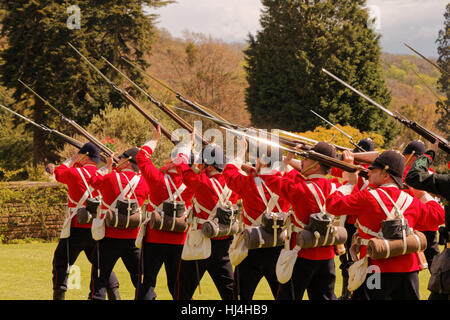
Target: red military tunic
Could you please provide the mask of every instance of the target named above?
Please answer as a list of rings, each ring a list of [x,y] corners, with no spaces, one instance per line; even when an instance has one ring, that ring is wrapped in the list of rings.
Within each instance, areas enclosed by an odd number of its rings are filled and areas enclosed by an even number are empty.
[[[86,185],[80,175],[76,167],[68,167],[64,164],[60,164],[54,171],[56,181],[68,185],[68,204],[67,204],[69,208],[75,208],[77,204],[85,193],[87,188],[86,189]],[[90,176],[95,176],[98,169],[95,165],[86,165],[78,169],[81,169],[82,173],[88,183]],[[76,218],[71,219],[71,227],[84,228],[91,228],[91,223],[85,224],[79,224]],[[93,197],[97,196],[98,194],[95,190],[92,194]],[[85,206],[85,201],[82,205]]]
[[[371,185],[360,192],[356,187],[349,195],[345,195],[339,190],[329,196],[326,202],[327,211],[336,216],[348,214],[350,212],[358,217],[358,233],[360,237],[367,240],[373,237],[363,231],[361,225],[375,232],[379,231],[381,227],[381,222],[387,218],[386,215],[375,198],[368,190],[375,186]],[[412,202],[403,214],[408,221],[409,226],[414,229],[429,226],[438,226],[444,222],[444,210],[436,201],[430,201],[425,204],[415,197]],[[417,254],[413,253],[391,258],[375,260],[369,258],[369,264],[378,266],[381,272],[410,272],[420,270],[420,262]],[[391,197],[394,202],[398,200],[401,191],[394,184],[390,184],[380,187]],[[391,211],[394,205],[392,203],[383,192],[379,192],[380,197],[388,210]],[[361,246],[360,257],[364,257],[367,251],[365,245]]]
[[[136,157],[137,163],[142,175],[147,182],[149,189],[149,202],[147,211],[150,212],[154,210],[154,208],[160,206],[164,201],[170,199],[165,180],[165,174],[169,175],[177,189],[182,185],[183,181],[182,177],[175,169],[167,170],[165,168],[157,169],[153,164],[151,160],[151,156],[153,152],[152,148],[148,146],[143,146],[140,150]],[[156,230],[150,229],[150,225],[148,223],[144,242],[156,243],[177,244],[181,245],[185,243],[187,232],[177,232]],[[194,192],[188,188],[187,188],[180,194],[187,208],[191,207],[191,202]],[[170,182],[169,183],[172,194],[175,190]]]
[[[137,174],[133,171],[127,171],[129,170],[120,171],[112,170],[114,171],[103,176],[97,175],[91,178],[91,185],[101,193],[102,197],[102,202],[101,209],[106,210],[111,206],[121,193],[117,178],[118,173],[121,182],[122,190],[125,189],[128,184]],[[105,237],[109,238],[130,239],[136,239],[139,229],[140,228],[118,228],[105,226]],[[134,190],[134,193],[130,192],[130,199],[135,199],[138,201],[139,207],[141,207],[148,195],[148,187],[145,179],[141,178],[137,186]],[[105,207],[105,202],[109,206]]]
[[[234,164],[227,164],[222,174],[228,187],[233,191],[237,193],[241,196],[244,210],[243,221],[246,225],[252,226],[252,221],[248,220],[248,216],[254,220],[258,219],[266,210],[266,206],[259,192],[255,180],[257,171],[253,170],[254,176],[253,174],[245,175],[240,172],[238,167]],[[284,199],[279,198],[277,202],[282,212],[287,212],[290,207],[290,203]],[[270,175],[280,176],[282,175],[280,171],[272,171],[264,167],[265,174]],[[265,198],[270,202],[271,196],[268,190],[264,187],[263,187]],[[278,207],[274,205],[273,212],[279,212]]]
[[[269,176],[262,176],[268,187],[282,198],[290,202],[295,215],[298,220],[305,225],[309,225],[310,215],[321,211],[320,210],[315,198],[306,183],[314,182],[323,192],[325,198],[336,188],[340,185],[337,179],[330,180],[321,175],[311,175],[306,179],[301,178],[301,176],[290,172],[288,177],[280,177],[275,175]],[[326,246],[307,249],[301,249],[297,256],[312,260],[325,260],[332,259],[335,255],[334,250],[334,246]],[[296,233],[292,233],[291,248],[295,247],[296,241]],[[302,226],[297,223],[296,219],[292,219],[295,226],[302,228]],[[324,200],[320,199],[321,203],[324,204]],[[320,198],[320,191],[318,193]]]
[[[176,165],[178,171],[182,177],[187,188],[194,192],[196,203],[210,211],[214,209],[219,200],[219,197],[214,188],[210,179],[213,178],[218,181],[222,188],[226,187],[225,177],[221,174],[214,174],[210,177],[205,169],[199,174],[195,173],[186,162]],[[210,214],[202,209],[197,208],[194,204],[194,215],[201,219],[208,219]],[[232,204],[236,204],[238,199],[240,198],[238,194],[233,192],[229,200]],[[211,238],[214,239],[224,239],[230,236],[226,236],[224,237]],[[199,229],[202,224],[199,223]]]
[[[363,190],[364,189],[369,185],[369,181],[365,178],[360,176],[359,175],[357,185],[359,190]],[[334,177],[338,178],[342,178],[343,170],[335,167],[334,166],[331,170],[331,175]],[[351,224],[355,224],[357,219],[357,217],[353,215],[348,214],[346,219],[346,223]],[[359,165],[367,169],[370,165],[371,164],[363,164],[356,162],[355,161],[355,165]],[[348,181],[342,181],[343,185],[344,184]]]
[[[435,227],[419,228],[416,230],[420,231],[437,231],[439,227],[440,226],[433,226]],[[403,181],[404,181],[407,174],[410,170],[414,162],[412,161],[409,162],[413,162],[405,168],[403,176]],[[433,169],[429,168],[428,173],[431,174],[435,173],[435,171]],[[409,193],[412,195],[414,195],[412,191]]]

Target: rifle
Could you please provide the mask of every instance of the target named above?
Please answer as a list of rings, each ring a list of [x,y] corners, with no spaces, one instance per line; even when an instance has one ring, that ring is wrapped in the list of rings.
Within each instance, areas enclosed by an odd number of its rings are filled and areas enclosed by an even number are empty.
[[[194,132],[194,128],[187,122],[170,109],[163,103],[157,100],[153,97],[147,92],[139,86],[111,63],[107,59],[102,56],[101,58],[109,65],[130,82],[154,104],[164,112],[183,128],[187,130],[191,133]],[[207,145],[210,143],[199,134],[195,133],[197,137],[201,140],[203,145]]]
[[[89,66],[93,68],[108,84],[114,89],[127,101],[137,109],[147,120],[151,122],[156,129],[159,125],[162,133],[174,144],[176,144],[180,141],[176,137],[172,135],[170,131],[169,131],[152,116],[142,107],[138,103],[137,101],[124,90],[120,89],[113,81],[109,79],[94,65],[80,52],[69,42],[68,45],[79,55],[87,62]]]
[[[318,141],[295,134],[282,130],[277,130],[277,133],[272,133],[264,132],[272,137],[276,137],[280,143],[288,147],[295,147],[300,144],[302,150],[307,151],[311,150]],[[234,124],[229,122],[223,121],[181,108],[173,106],[170,108],[173,108],[192,114],[202,117],[207,118],[215,122],[219,125],[226,124],[228,125],[230,129],[241,130],[246,131],[250,129],[248,128]],[[361,163],[372,163],[373,161],[379,153],[378,151],[371,151],[369,152],[362,152],[354,153],[354,159]],[[332,144],[338,151],[351,150],[348,148]],[[342,158],[342,154],[338,154],[338,159],[341,160]],[[254,129],[260,132],[259,129]]]
[[[322,67],[322,71],[330,76],[368,101],[404,125],[417,133],[421,136],[426,139],[432,143],[439,142],[438,147],[445,152],[450,154],[450,143],[444,138],[425,128],[416,122],[412,120],[410,120],[399,114],[395,114],[379,104],[359,91],[328,71]]]
[[[310,159],[331,167],[335,167],[347,172],[353,172],[360,171],[360,175],[367,176],[367,171],[364,167],[348,163],[316,152],[312,150],[306,151],[299,151],[295,149],[283,146],[273,141],[268,140],[260,137],[253,136],[247,133],[233,129],[223,128],[238,136],[243,136],[261,143],[281,149],[295,154],[296,155]]]
[[[349,138],[351,144],[355,146],[359,151],[363,152],[366,151],[354,142],[352,137],[348,134],[336,126],[332,123],[321,116],[312,110],[310,110],[311,112],[324,121],[343,134],[348,138]]]
[[[176,98],[181,101],[188,105],[195,110],[200,113],[211,118],[214,118],[226,123],[227,121],[219,115],[213,111],[204,106],[197,103],[193,102],[186,98],[180,93],[173,89],[163,82],[155,77],[149,74],[145,71],[137,66],[127,59],[123,57],[121,57],[123,60],[138,70],[146,76],[155,81],[170,91],[175,94]]]
[[[28,122],[44,131],[48,132],[57,136],[66,142],[79,149],[83,146],[83,143],[77,140],[58,131],[41,124],[39,124],[16,112],[10,109],[5,106],[0,104],[0,108],[1,107],[6,110],[23,119]]]
[[[61,118],[63,120],[70,124],[76,131],[82,135],[89,141],[99,148],[101,152],[103,152],[106,156],[111,157],[114,152],[103,144],[97,139],[78,124],[74,121],[66,117],[58,110],[47,101],[38,94],[26,84],[19,79],[17,80],[23,85],[41,100],[47,106],[58,114]],[[114,156],[113,161],[118,164],[118,158]]]

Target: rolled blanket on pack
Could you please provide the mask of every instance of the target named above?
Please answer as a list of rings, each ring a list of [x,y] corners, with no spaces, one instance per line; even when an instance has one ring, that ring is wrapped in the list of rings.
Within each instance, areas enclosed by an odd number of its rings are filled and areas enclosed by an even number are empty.
[[[298,232],[296,236],[296,242],[298,246],[302,249],[307,249],[322,246],[338,245],[346,243],[347,238],[347,230],[343,227],[338,227],[334,226],[329,229],[328,235],[321,235],[317,232],[312,232],[305,229]]]
[[[240,232],[240,226],[238,222],[239,221],[235,221],[230,224],[222,224],[220,223],[215,219],[211,220],[209,220],[202,224],[201,229],[204,235],[209,238],[220,237],[236,234]]]
[[[425,250],[427,245],[427,241],[425,235],[421,232],[415,230],[406,237],[406,243],[402,239],[394,240],[390,240],[377,238],[373,238],[369,240],[367,247],[367,253],[371,259],[383,259],[421,251]],[[403,246],[406,244],[406,248]]]
[[[271,232],[267,232],[265,228],[261,226],[255,227],[245,229],[243,235],[246,242],[249,250],[254,249],[261,248],[276,247],[284,245],[285,236],[285,232]]]
[[[128,228],[138,228],[142,221],[142,216],[140,212],[138,211],[130,216],[121,214],[120,213],[116,215],[115,213],[108,210],[106,213],[105,222],[107,227],[114,227],[123,229]]]
[[[183,232],[187,231],[189,225],[186,220],[186,216],[182,215],[174,219],[172,215],[165,214],[162,212],[154,211],[151,215],[149,225],[151,229],[157,230],[177,232]]]

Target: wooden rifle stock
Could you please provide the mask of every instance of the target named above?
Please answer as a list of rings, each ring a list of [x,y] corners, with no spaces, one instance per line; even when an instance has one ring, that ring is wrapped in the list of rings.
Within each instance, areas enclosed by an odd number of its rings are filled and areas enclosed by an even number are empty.
[[[79,51],[70,43],[68,44],[81,58],[85,60],[88,65],[93,69],[114,89],[119,92],[121,96],[137,109],[137,111],[143,115],[146,119],[150,121],[155,128],[159,125],[163,134],[174,144],[178,143],[180,141],[176,137],[172,136],[172,134],[161,124],[143,108],[141,107],[135,99],[124,90],[120,89],[116,84],[109,79],[93,64]]]
[[[121,71],[106,59],[107,58],[102,57],[103,60],[131,83],[142,93],[154,104],[171,118],[179,125],[183,128],[187,130],[191,133],[194,132],[194,128],[187,122],[177,114],[168,108],[164,103],[159,101],[152,96],[144,90],[128,77]],[[210,143],[197,133],[195,135],[201,139],[203,146]],[[142,109],[140,106],[134,107]],[[125,98],[128,99],[128,97]]]

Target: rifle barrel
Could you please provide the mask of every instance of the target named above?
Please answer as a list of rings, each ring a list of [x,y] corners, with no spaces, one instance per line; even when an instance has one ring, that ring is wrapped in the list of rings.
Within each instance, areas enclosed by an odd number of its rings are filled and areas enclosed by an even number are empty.
[[[160,102],[139,86],[121,71],[106,59],[102,55],[102,59],[109,65],[125,78],[138,89],[142,93],[154,104],[164,112],[183,128],[187,130],[191,133],[194,132],[194,128],[187,122],[174,112],[167,107],[164,103]],[[197,133],[196,134],[201,140],[203,145],[209,144],[209,142]]]
[[[161,124],[142,107],[139,104],[135,99],[124,90],[120,89],[113,81],[108,78],[92,63],[79,51],[72,45],[68,43],[82,59],[88,63],[88,65],[92,67],[110,86],[121,94],[121,96],[137,109],[146,119],[150,121],[155,128],[159,125],[161,129],[161,131],[171,142],[175,144],[180,141],[175,137]]]
[[[107,147],[96,138],[88,132],[81,126],[74,121],[68,118],[53,106],[46,100],[19,79],[20,83],[21,83],[42,101],[43,101],[45,105],[49,107],[57,113],[59,114],[62,119],[68,123],[77,131],[82,135],[89,141],[95,145],[103,152],[109,157],[113,155],[114,152]],[[117,164],[118,159],[114,156],[114,160]]]
[[[402,116],[397,115],[385,108],[368,97],[339,78],[323,68],[321,70],[339,82],[379,108],[401,123],[414,131],[432,143],[439,141],[438,145],[440,149],[450,154],[450,143],[445,139],[425,128],[416,122],[411,120],[409,120]]]

